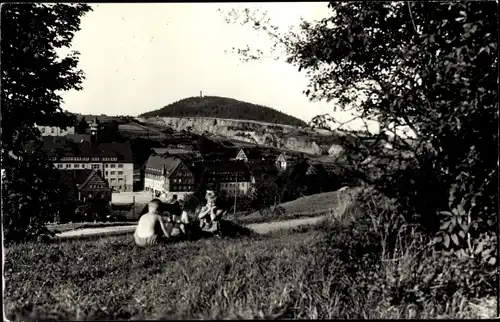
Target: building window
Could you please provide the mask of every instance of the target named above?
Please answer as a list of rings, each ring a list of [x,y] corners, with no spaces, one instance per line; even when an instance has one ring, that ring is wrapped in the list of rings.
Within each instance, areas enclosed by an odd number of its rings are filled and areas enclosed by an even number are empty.
[[[115,178],[111,178],[110,181],[111,183],[115,183],[116,179]]]
[[[110,171],[110,175],[115,175],[115,171]]]
[[[118,164],[117,167],[119,168],[123,168],[123,164]]]
[[[71,166],[71,164],[65,164],[65,168],[70,168]]]
[[[108,168],[109,166],[109,164],[105,164],[105,168]]]
[[[123,182],[123,178],[118,178],[118,182],[121,183]]]
[[[55,130],[52,126],[51,128],[51,134],[54,134],[55,132]]]
[[[93,169],[100,169],[100,165],[98,164],[92,164],[91,167]]]
[[[123,171],[118,171],[118,173],[117,171],[118,175],[123,175]]]
[[[108,176],[108,171],[105,171],[105,175]]]
[[[110,164],[110,168],[115,168],[116,165],[114,164]]]
[[[85,164],[81,164],[82,169],[83,168],[86,168],[86,165]]]
[[[78,164],[74,164],[74,168],[79,168],[80,165]]]

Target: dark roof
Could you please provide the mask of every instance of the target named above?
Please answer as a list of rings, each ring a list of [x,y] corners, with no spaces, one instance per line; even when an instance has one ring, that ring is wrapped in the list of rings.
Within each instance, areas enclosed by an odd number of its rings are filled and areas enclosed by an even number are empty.
[[[276,167],[274,163],[268,162],[253,162],[248,165],[252,174],[257,176],[258,175],[267,174],[271,173],[276,170]]]
[[[151,155],[146,163],[145,173],[162,174],[164,170],[168,176],[182,163],[181,159],[174,157],[166,157],[155,155]],[[155,169],[152,171],[149,169]]]
[[[236,157],[239,151],[239,148],[231,147],[227,147],[223,148],[220,148],[215,151],[208,153],[202,154],[203,159],[206,161],[218,160],[223,161],[227,161]]]
[[[82,117],[88,122],[93,122],[97,117],[97,121],[100,123],[105,122],[109,122],[115,120],[117,121],[121,119],[120,118],[115,116],[99,115],[84,115],[78,114],[77,117],[79,121]]]
[[[250,169],[246,163],[239,161],[226,161],[224,162],[219,162],[207,163],[205,166],[207,173],[212,174],[235,173],[242,173],[246,175],[250,175]]]
[[[75,142],[79,142],[84,141],[90,142],[91,141],[91,137],[90,134],[68,134],[64,137]]]
[[[242,149],[246,156],[249,160],[254,159],[262,160],[262,158],[264,158],[263,154],[261,150],[257,148],[242,148]]]
[[[66,139],[63,137],[58,138],[48,137],[43,137],[43,144],[48,156],[52,156],[67,157],[71,156],[86,157],[117,157],[119,161],[131,163],[133,162],[132,150],[130,144],[126,143],[101,143],[95,144],[88,142],[76,142]]]
[[[189,149],[173,148],[153,148],[153,150],[156,154],[161,155],[162,155],[166,153],[170,155],[177,156],[181,157],[186,156],[200,157],[201,155],[198,151],[188,150]]]

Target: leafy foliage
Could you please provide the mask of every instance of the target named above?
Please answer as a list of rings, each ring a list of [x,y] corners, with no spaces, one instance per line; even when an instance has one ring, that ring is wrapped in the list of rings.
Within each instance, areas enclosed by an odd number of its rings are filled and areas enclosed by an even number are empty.
[[[142,114],[141,117],[205,117],[218,118],[241,119],[252,120],[273,123],[286,124],[300,126],[306,126],[305,122],[296,118],[271,108],[223,97],[211,96],[203,97],[192,97],[181,100],[168,105],[160,109]]]
[[[59,210],[59,202],[62,191],[59,185],[59,173],[46,158],[39,147],[32,153],[26,154],[17,162],[17,166],[7,170],[7,174],[2,181],[2,201],[3,229],[4,237],[7,242],[16,241],[22,241],[34,238],[38,235],[48,233],[45,227],[46,223],[54,220]]]
[[[75,123],[75,119],[61,110],[60,105],[62,99],[58,92],[73,89],[81,89],[80,84],[83,78],[82,72],[77,69],[78,58],[75,52],[63,58],[58,57],[56,50],[70,46],[74,33],[78,31],[81,17],[87,12],[91,10],[89,6],[82,4],[7,4],[2,7],[2,88],[1,92],[2,106],[2,135],[9,140],[2,140],[2,166],[6,171],[6,176],[2,184],[4,202],[2,207],[6,240],[23,240],[34,236],[40,232],[45,221],[54,217],[56,211],[54,207],[58,202],[58,188],[55,182],[57,174],[41,151],[41,145],[36,143],[31,146],[35,149],[26,149],[26,144],[38,141],[40,134],[34,124],[49,124],[63,128]]]
[[[88,200],[82,205],[78,209],[76,219],[75,221],[89,222],[94,221],[101,221],[103,222],[112,220],[111,215],[112,215],[112,211],[111,207],[107,201],[103,199],[95,199],[93,198]]]
[[[332,2],[327,6],[332,10],[328,16],[316,22],[302,21],[298,31],[280,34],[266,17],[247,10],[229,13],[229,21],[250,24],[254,29],[266,33],[286,54],[286,60],[308,74],[310,82],[305,94],[313,100],[333,101],[344,111],[351,111],[364,121],[368,132],[368,121],[380,124],[379,134],[360,133],[342,142],[348,153],[348,163],[353,171],[363,174],[363,179],[374,184],[390,197],[396,198],[401,212],[407,221],[421,224],[431,234],[439,232],[436,241],[451,253],[470,256],[485,242],[490,247],[496,247],[495,225],[497,213],[498,154],[490,148],[498,145],[498,78],[497,4],[492,2],[385,2],[351,3]],[[313,124],[325,126],[334,119],[327,114],[313,119]],[[241,51],[247,58],[258,59],[258,54]],[[486,256],[485,260],[494,265],[496,258]]]
[[[119,130],[119,122],[114,120],[113,121],[107,122],[101,125],[100,129],[98,133],[98,138],[99,142],[123,142],[127,141],[125,139]]]
[[[86,134],[88,129],[89,129],[89,126],[87,122],[84,117],[81,117],[78,122],[75,128],[75,132],[78,134]]]

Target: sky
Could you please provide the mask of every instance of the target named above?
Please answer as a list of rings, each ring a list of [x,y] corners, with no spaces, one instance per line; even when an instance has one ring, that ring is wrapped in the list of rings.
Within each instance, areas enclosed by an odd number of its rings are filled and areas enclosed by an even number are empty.
[[[316,115],[330,113],[341,122],[353,117],[348,113],[334,113],[332,103],[320,102],[310,102],[303,93],[308,83],[305,74],[297,71],[296,67],[270,58],[246,63],[240,61],[239,57],[231,52],[231,48],[248,45],[255,48],[269,47],[270,42],[265,36],[261,36],[247,26],[226,23],[218,9],[227,10],[251,6],[266,10],[273,23],[284,29],[299,23],[301,17],[307,20],[321,19],[328,10],[326,2],[296,2],[290,3],[141,3],[92,4],[93,11],[82,18],[81,29],[75,35],[71,49],[80,52],[80,67],[86,75],[81,91],[70,91],[63,94],[63,108],[72,112],[89,114],[128,115],[136,116],[142,113],[157,109],[184,98],[199,95],[201,90],[205,96],[223,96],[271,107],[308,122]]]

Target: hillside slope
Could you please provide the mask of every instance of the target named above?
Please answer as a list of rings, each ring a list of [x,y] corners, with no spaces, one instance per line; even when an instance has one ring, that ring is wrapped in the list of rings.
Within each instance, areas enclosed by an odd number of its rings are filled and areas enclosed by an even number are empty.
[[[292,201],[286,202],[279,205],[284,213],[265,213],[264,215],[259,211],[254,212],[246,216],[234,218],[229,214],[228,219],[234,220],[240,223],[251,223],[268,222],[280,220],[285,220],[302,218],[315,217],[326,215],[333,216],[339,216],[343,214],[348,207],[354,206],[355,198],[360,191],[360,187],[351,187],[342,191],[338,190],[305,196]]]
[[[204,97],[190,97],[170,104],[160,109],[141,114],[139,117],[144,117],[146,118],[159,116],[162,117],[206,117],[232,119],[250,120],[298,126],[307,126],[306,122],[294,117],[268,107],[241,101],[231,98],[212,96],[206,96]]]

